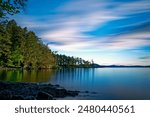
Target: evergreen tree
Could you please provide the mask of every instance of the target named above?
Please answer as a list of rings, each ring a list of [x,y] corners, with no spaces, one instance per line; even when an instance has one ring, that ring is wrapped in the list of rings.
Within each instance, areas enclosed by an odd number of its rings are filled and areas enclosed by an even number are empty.
[[[0,0],[0,18],[2,18],[6,16],[7,14],[12,15],[20,12],[20,10],[24,8],[25,4],[27,1],[28,0]]]
[[[10,61],[11,46],[10,36],[8,32],[6,31],[5,26],[5,25],[0,24],[0,66],[7,66],[7,63],[11,62]]]

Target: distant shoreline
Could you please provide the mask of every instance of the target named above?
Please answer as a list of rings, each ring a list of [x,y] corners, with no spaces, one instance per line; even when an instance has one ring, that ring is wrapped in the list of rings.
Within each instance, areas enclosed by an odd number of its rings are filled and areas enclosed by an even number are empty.
[[[150,68],[150,66],[99,66],[101,67],[97,67],[100,68]]]

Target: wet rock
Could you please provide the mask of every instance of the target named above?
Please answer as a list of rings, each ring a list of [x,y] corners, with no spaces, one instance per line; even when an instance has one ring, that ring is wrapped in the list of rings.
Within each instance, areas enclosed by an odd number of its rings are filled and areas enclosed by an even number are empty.
[[[97,92],[91,92],[91,94],[97,94]]]
[[[33,96],[28,96],[23,99],[27,100],[35,100],[35,97]]]
[[[22,96],[18,95],[13,95],[11,99],[12,100],[24,100],[24,98]]]
[[[63,88],[59,87],[55,90],[56,94],[56,97],[66,97],[67,95],[67,90]]]
[[[7,82],[0,82],[0,99],[3,100],[3,99],[8,100],[14,99],[15,100],[21,100],[23,99],[28,100],[32,100],[36,99],[41,100],[46,100],[50,99],[50,100],[52,99],[63,98],[67,96],[73,96],[73,97],[78,95],[80,93],[77,91],[69,91],[58,85],[54,85],[42,83],[41,84],[39,83],[23,83]]]
[[[68,96],[70,96],[74,97],[78,95],[79,93],[79,91],[67,91]]]
[[[57,84],[53,86],[59,87],[61,86]]]
[[[39,91],[36,97],[37,100],[52,100],[53,98],[53,96],[45,92],[40,91],[40,93]]]
[[[10,92],[8,91],[1,91],[0,94],[0,100],[10,100],[12,96]]]

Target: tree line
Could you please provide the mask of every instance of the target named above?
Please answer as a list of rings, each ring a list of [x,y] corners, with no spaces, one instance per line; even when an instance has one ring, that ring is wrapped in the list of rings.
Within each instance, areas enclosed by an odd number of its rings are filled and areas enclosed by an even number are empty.
[[[41,39],[37,37],[35,33],[31,31],[28,31],[27,28],[22,28],[19,26],[17,24],[14,20],[12,20],[6,23],[0,24],[0,66],[9,67],[26,67],[49,68],[54,66],[56,62],[54,56],[53,52],[44,44],[43,43]]]
[[[44,68],[64,67],[89,67],[94,63],[92,62],[86,61],[81,58],[77,57],[72,57],[64,55],[61,55],[54,52],[45,44],[42,41],[34,32],[30,31],[26,28],[21,28],[23,27],[18,26],[14,19],[5,23],[0,23],[0,66],[5,67],[13,67],[32,68],[39,68],[37,69]]]
[[[81,58],[77,57],[72,57],[74,56],[71,57],[69,56],[56,54],[55,56],[56,58],[56,63],[58,66],[67,67],[92,67],[93,64],[94,66],[94,61],[93,60],[89,61],[87,61]]]
[[[30,31],[26,28],[21,28],[23,27],[18,26],[15,20],[8,21],[7,15],[13,15],[19,13],[25,7],[28,0],[0,0],[0,67],[19,67],[31,69],[34,68],[40,69],[41,68],[49,68],[68,67],[91,67],[94,63],[93,61],[89,62],[90,61],[86,61],[81,58],[77,57],[72,57],[64,55],[61,55],[51,51],[48,46],[44,44],[40,38],[38,38],[34,32]]]

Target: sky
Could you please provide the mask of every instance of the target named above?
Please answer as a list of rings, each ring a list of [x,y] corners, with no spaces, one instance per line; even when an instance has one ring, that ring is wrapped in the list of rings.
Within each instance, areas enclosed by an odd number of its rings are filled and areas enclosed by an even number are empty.
[[[16,20],[19,25],[26,27],[30,30],[35,32],[38,36],[38,37],[42,39],[44,43],[48,43],[51,50],[54,51],[58,51],[59,54],[64,54],[70,56],[80,57],[86,60],[90,61],[93,59],[95,63],[102,65],[150,65],[150,0],[28,0],[25,10],[21,13],[13,16],[11,18]]]

